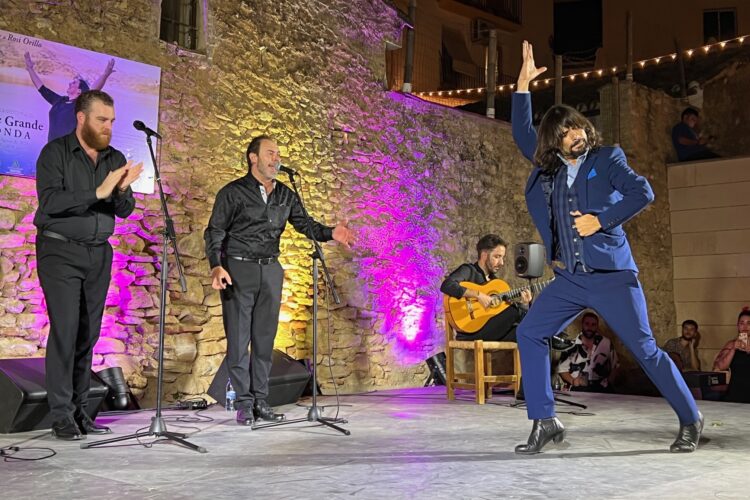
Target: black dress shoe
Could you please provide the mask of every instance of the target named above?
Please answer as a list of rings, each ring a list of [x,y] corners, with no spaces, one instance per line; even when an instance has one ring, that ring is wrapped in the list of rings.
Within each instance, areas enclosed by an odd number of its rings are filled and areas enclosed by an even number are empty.
[[[106,426],[96,424],[85,412],[75,413],[74,420],[76,424],[77,424],[82,434],[107,434],[112,432],[110,428]]]
[[[561,335],[555,335],[550,338],[549,344],[551,349],[557,351],[564,351],[569,349],[575,345],[575,342],[565,338]]]
[[[540,453],[543,447],[551,441],[557,444],[564,442],[565,432],[564,427],[557,417],[551,417],[544,419],[538,419],[534,420],[531,433],[526,444],[516,446],[515,452],[519,454],[533,454]]]
[[[254,423],[253,409],[249,408],[239,408],[236,413],[236,420],[238,424],[248,426],[252,426]]]
[[[254,416],[256,420],[262,420],[272,422],[279,422],[285,420],[284,414],[276,413],[270,405],[264,400],[256,400],[254,404],[253,411]]]
[[[76,423],[71,417],[66,417],[53,423],[51,432],[53,437],[62,440],[78,440],[85,439],[81,432]]]
[[[704,425],[704,416],[699,411],[699,420],[691,424],[682,426],[680,428],[677,438],[670,447],[670,452],[675,453],[687,453],[695,451],[697,449]]]

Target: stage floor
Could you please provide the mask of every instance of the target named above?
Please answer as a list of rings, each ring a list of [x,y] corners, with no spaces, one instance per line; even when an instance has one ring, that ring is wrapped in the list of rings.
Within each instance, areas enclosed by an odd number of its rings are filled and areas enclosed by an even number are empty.
[[[235,425],[232,415],[217,406],[199,413],[213,421],[191,422],[196,412],[164,411],[169,431],[190,433],[188,440],[209,450],[205,455],[164,441],[145,447],[134,440],[105,448],[81,450],[78,442],[56,441],[46,432],[0,435],[0,447],[21,446],[15,457],[32,458],[45,454],[26,447],[51,447],[57,456],[35,462],[8,461],[0,465],[2,498],[16,499],[41,494],[48,498],[125,497],[143,499],[242,498],[246,499],[337,498],[397,499],[406,498],[554,498],[747,498],[750,451],[748,424],[750,406],[715,402],[699,402],[706,424],[700,449],[695,453],[675,456],[667,451],[679,428],[675,416],[661,398],[590,394],[561,397],[587,405],[586,411],[560,404],[557,412],[568,430],[568,448],[547,448],[543,454],[524,458],[513,453],[514,446],[526,439],[530,428],[524,409],[511,407],[514,398],[497,394],[486,406],[475,406],[469,392],[459,392],[459,401],[447,402],[444,387],[385,391],[341,397],[341,415],[348,420],[349,437],[325,427],[300,424],[256,430]],[[102,417],[97,421],[110,425],[118,436],[149,426],[152,411],[120,416]],[[292,418],[306,416],[306,409],[291,404],[282,408]],[[335,404],[333,397],[322,397],[319,404]],[[326,415],[336,412],[329,406]]]

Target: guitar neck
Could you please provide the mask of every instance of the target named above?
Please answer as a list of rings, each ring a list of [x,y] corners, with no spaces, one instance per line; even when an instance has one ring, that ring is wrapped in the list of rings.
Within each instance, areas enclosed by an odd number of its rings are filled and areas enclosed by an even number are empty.
[[[515,299],[520,297],[523,290],[530,289],[533,295],[535,295],[538,293],[551,283],[554,279],[554,278],[546,281],[534,283],[529,286],[522,287],[510,290],[502,294],[501,293],[502,297],[511,300]]]

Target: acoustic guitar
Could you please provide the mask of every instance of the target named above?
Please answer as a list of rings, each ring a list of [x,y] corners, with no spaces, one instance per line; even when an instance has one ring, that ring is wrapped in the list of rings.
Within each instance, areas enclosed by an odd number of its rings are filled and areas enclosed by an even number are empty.
[[[511,301],[520,297],[523,290],[530,289],[534,295],[538,293],[552,282],[555,278],[543,282],[535,283],[531,285],[513,289],[504,281],[499,279],[492,280],[483,285],[479,285],[471,282],[461,282],[460,285],[468,289],[478,291],[489,295],[492,299],[490,306],[486,310],[476,298],[456,298],[446,295],[444,297],[444,306],[448,314],[448,320],[452,327],[458,331],[465,333],[474,333],[478,331],[493,317],[501,313],[511,305]]]

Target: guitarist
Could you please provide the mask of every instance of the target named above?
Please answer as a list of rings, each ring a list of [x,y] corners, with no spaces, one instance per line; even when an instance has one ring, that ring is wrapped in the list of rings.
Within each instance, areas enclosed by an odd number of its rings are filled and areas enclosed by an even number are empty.
[[[479,291],[467,289],[459,284],[463,282],[470,282],[482,285],[493,279],[497,279],[497,274],[503,266],[508,243],[499,236],[494,234],[488,234],[479,239],[476,246],[478,257],[478,261],[474,263],[465,263],[452,272],[443,282],[441,286],[441,292],[455,298],[474,298],[485,308],[489,308],[492,298],[488,295]],[[519,303],[515,303],[490,319],[480,330],[472,334],[458,332],[457,340],[465,340],[504,341],[516,342],[515,328],[526,313],[532,297],[530,290],[523,290]]]

